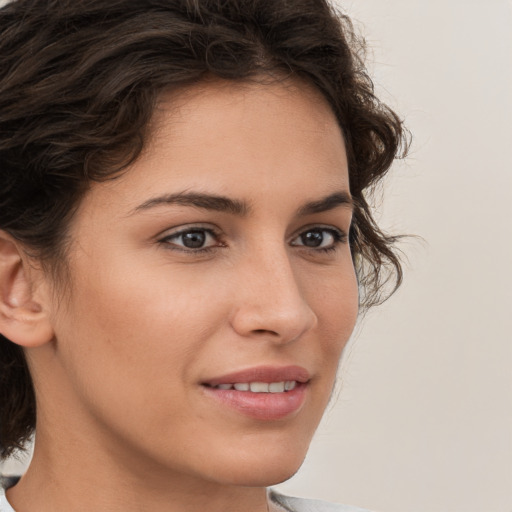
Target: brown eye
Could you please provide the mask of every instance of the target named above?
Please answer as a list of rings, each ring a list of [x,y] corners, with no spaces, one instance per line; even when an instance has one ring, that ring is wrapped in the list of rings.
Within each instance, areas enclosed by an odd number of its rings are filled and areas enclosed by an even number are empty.
[[[324,240],[324,235],[322,231],[317,230],[313,231],[309,231],[300,235],[300,240],[301,238],[302,245],[309,247],[317,247],[321,246]]]
[[[312,249],[319,249],[323,250],[334,249],[336,245],[344,241],[346,237],[344,234],[335,229],[329,228],[312,228],[300,233],[297,237],[292,240],[291,245],[304,247]]]
[[[161,242],[167,245],[174,246],[178,249],[195,251],[214,247],[217,243],[215,234],[209,230],[200,228],[191,228],[174,233],[163,238]]]
[[[195,249],[203,247],[205,243],[206,239],[206,235],[204,231],[200,231],[196,230],[181,234],[180,237],[184,247]]]

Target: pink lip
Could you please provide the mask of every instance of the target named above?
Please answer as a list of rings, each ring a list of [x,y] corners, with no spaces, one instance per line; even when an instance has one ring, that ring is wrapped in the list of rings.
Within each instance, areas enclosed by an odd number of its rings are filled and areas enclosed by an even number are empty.
[[[274,367],[262,366],[236,372],[211,379],[203,384],[203,390],[207,397],[211,398],[232,410],[254,419],[265,421],[273,421],[283,419],[292,415],[300,410],[305,402],[310,376],[307,370],[298,366]],[[282,382],[285,381],[296,381],[298,385],[292,390],[279,393],[255,393],[248,391],[238,391],[234,389],[224,390],[213,387],[222,384],[229,384],[249,382]]]

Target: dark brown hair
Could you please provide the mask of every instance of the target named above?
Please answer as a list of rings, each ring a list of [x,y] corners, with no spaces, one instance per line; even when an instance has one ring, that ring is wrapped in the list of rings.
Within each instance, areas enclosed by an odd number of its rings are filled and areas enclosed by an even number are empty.
[[[16,0],[0,9],[0,227],[18,240],[57,277],[66,263],[66,227],[91,181],[110,179],[139,157],[156,101],[161,92],[183,88],[212,76],[230,80],[246,80],[264,77],[295,77],[312,83],[325,97],[335,113],[344,134],[348,156],[351,193],[356,203],[350,242],[361,289],[361,306],[368,307],[384,300],[383,288],[386,281],[398,286],[403,278],[400,263],[392,247],[396,239],[381,232],[372,217],[366,194],[382,178],[401,151],[405,153],[407,139],[400,118],[376,98],[361,57],[363,48],[346,16],[334,12],[325,0]],[[5,457],[24,444],[35,428],[35,398],[29,371],[21,348],[0,335],[0,457]]]

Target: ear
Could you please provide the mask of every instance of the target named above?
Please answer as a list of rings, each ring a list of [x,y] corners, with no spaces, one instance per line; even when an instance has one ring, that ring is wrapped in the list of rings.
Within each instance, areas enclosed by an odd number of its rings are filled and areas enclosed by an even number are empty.
[[[38,271],[29,264],[29,259],[23,251],[21,244],[5,232],[0,230],[0,333],[12,342],[24,347],[34,347],[42,345],[53,339],[54,333],[47,314],[37,291],[41,284],[41,278],[38,283],[34,282],[38,274],[42,275],[42,271]]]

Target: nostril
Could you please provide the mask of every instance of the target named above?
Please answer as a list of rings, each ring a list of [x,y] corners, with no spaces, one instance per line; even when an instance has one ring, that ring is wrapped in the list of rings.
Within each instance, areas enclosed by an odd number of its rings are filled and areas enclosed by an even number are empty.
[[[256,329],[252,331],[257,334],[267,334],[278,335],[278,333],[274,331],[270,330],[262,329]]]

